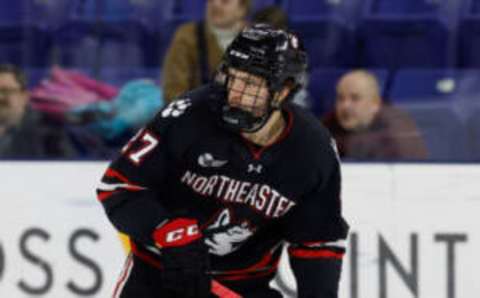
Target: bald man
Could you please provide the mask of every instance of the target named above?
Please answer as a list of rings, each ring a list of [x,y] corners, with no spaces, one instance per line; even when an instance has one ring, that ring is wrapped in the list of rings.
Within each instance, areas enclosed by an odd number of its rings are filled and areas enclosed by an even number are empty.
[[[335,109],[322,120],[337,141],[340,155],[344,158],[366,160],[383,160],[402,159],[415,160],[424,159],[428,156],[425,145],[413,121],[405,112],[384,103],[380,94],[380,88],[377,78],[371,73],[365,70],[354,70],[343,75],[337,83]]]

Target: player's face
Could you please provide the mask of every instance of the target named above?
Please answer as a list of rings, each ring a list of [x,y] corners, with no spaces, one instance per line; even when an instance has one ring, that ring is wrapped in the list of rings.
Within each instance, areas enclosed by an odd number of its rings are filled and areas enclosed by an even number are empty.
[[[262,117],[267,111],[269,95],[269,91],[267,86],[267,82],[264,78],[242,71],[234,69],[229,69],[228,94],[228,102],[230,106],[250,112],[256,117]]]
[[[24,111],[26,107],[28,96],[17,81],[14,75],[10,73],[0,73],[0,125],[15,125],[22,118]]]
[[[348,131],[360,130],[368,126],[373,120],[380,106],[380,101],[377,95],[373,92],[368,84],[359,77],[352,76],[343,78],[339,83],[337,87],[337,93],[335,105],[335,113],[341,127]]]
[[[206,17],[209,23],[215,27],[220,28],[227,29],[232,27],[236,25],[239,21],[243,20],[246,13],[244,5],[242,0],[208,0],[206,8]]]

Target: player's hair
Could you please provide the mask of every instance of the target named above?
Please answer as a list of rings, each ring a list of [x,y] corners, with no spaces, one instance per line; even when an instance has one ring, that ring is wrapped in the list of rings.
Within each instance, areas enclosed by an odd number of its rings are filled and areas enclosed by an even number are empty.
[[[15,78],[15,80],[19,83],[20,87],[22,90],[26,90],[27,86],[27,78],[25,74],[21,69],[14,65],[10,64],[0,64],[0,74],[4,73],[8,73],[13,75]]]

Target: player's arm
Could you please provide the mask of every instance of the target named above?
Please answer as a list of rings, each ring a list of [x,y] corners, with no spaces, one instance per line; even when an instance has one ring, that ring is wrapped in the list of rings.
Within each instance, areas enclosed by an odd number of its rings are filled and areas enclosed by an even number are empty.
[[[152,244],[151,234],[155,227],[164,219],[169,217],[167,210],[158,202],[159,189],[162,185],[167,167],[167,154],[161,132],[157,131],[154,121],[138,132],[122,150],[121,155],[110,164],[105,172],[97,189],[97,198],[102,204],[109,219],[118,230],[141,242]]]
[[[323,179],[318,184],[292,211],[288,216],[286,222],[287,240],[291,243],[288,251],[292,270],[297,281],[298,293],[298,298],[337,298],[343,258],[345,251],[345,241],[348,231],[348,226],[341,214],[340,187],[341,189],[340,166],[331,147],[327,155],[327,160],[322,165],[325,169]]]
[[[169,140],[176,117],[169,117],[172,109],[168,107],[160,113],[144,128],[140,130],[122,150],[121,155],[109,165],[97,189],[98,198],[104,208],[109,219],[118,230],[128,235],[133,239],[143,243],[153,245],[156,241],[154,235],[166,235],[166,233],[154,233],[155,229],[163,226],[176,228],[175,224],[168,224],[170,220],[174,219],[162,203],[172,198],[163,198],[165,183],[170,167],[171,153]],[[192,223],[189,221],[183,221],[179,223]]]
[[[185,116],[184,112],[191,104],[189,99],[174,101],[154,118],[155,119],[142,130],[123,148],[121,156],[111,163],[105,174],[97,191],[99,199],[102,203],[110,220],[118,230],[128,235],[135,240],[149,246],[155,245],[161,252],[161,265],[162,273],[159,278],[164,288],[174,293],[176,297],[206,297],[210,295],[211,277],[206,274],[208,270],[208,252],[202,240],[202,236],[196,219],[179,217],[166,208],[168,200],[175,200],[171,197],[161,197],[168,193],[165,189],[168,177],[175,165],[172,161],[174,152],[181,152],[184,145],[179,145],[179,140],[184,140],[176,127],[180,118]]]

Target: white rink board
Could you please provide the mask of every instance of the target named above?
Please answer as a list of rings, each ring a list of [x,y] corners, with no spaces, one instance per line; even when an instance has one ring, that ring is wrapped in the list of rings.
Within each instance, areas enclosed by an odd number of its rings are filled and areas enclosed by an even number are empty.
[[[344,212],[356,238],[357,254],[352,258],[350,250],[345,261],[341,286],[341,298],[405,298],[416,297],[405,283],[404,278],[415,284],[418,298],[480,298],[480,255],[479,229],[480,225],[480,165],[416,165],[348,164],[343,166],[343,196]],[[0,162],[0,197],[2,201],[0,212],[0,297],[18,298],[35,297],[63,298],[74,297],[109,297],[124,260],[124,253],[114,230],[108,222],[99,203],[95,199],[94,189],[107,164],[102,162]],[[391,252],[407,276],[402,278],[387,251]],[[91,295],[80,295],[70,288],[72,283],[82,291],[90,291]],[[290,275],[282,275],[283,282],[293,285]],[[26,287],[44,294],[36,296],[26,291]],[[447,258],[447,240],[451,240],[449,250],[454,257]],[[381,274],[381,253],[385,264],[385,273]],[[357,265],[357,273],[352,273],[352,261]],[[417,269],[416,276],[411,264],[412,260]],[[36,258],[41,263],[31,263]],[[100,275],[88,260],[100,271]],[[447,281],[450,272],[450,288]]]
[[[340,298],[466,298],[480,298],[480,283],[478,279],[480,275],[480,165],[385,165],[349,164],[343,166],[343,197],[344,213],[351,226],[351,230],[357,237],[356,274],[351,272],[352,250],[350,250],[344,264]],[[391,258],[385,259],[385,245],[380,248],[380,242],[386,244],[406,273],[413,289],[409,289],[404,280],[392,264]],[[291,287],[295,286],[288,270],[283,270],[282,280]],[[384,260],[384,274],[381,273],[380,259]],[[450,243],[450,259],[447,253],[447,243]]]
[[[95,187],[105,168],[105,163],[83,163],[0,162],[0,196],[2,203],[0,210],[0,261],[4,261],[0,265],[0,297],[16,298],[33,297],[65,298],[70,297],[111,297],[111,290],[124,262],[124,253],[114,230],[108,222],[95,196]],[[74,251],[95,264],[92,268],[79,261]],[[73,283],[75,289],[93,295],[87,296],[78,295],[68,287],[69,283]],[[41,259],[42,263],[32,264],[32,256]],[[33,291],[42,295],[34,296],[28,291]],[[22,252],[21,238],[25,238]],[[69,242],[73,242],[73,248],[69,249]],[[101,273],[94,270],[95,265]]]

